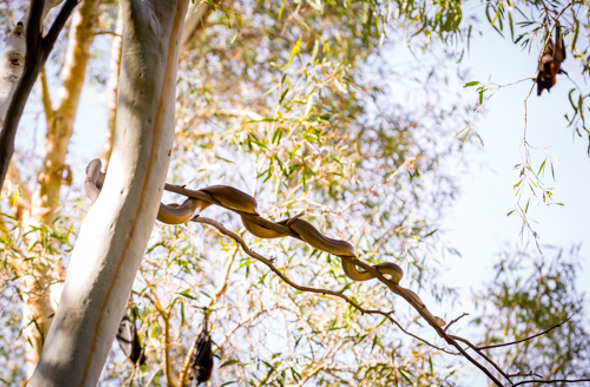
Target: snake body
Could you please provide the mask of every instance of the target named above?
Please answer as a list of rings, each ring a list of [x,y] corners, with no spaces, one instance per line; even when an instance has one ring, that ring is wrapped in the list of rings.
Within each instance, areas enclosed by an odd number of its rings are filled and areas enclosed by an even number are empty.
[[[207,208],[210,204],[194,198],[188,198],[181,204],[172,203],[168,204],[160,203],[157,218],[161,222],[174,225],[188,222],[194,215],[197,211],[199,212]]]
[[[355,262],[357,260],[354,248],[349,242],[330,238],[322,234],[311,224],[299,218],[296,218],[288,223],[291,229],[297,233],[302,240],[317,249],[339,256],[344,273],[353,280],[358,281],[366,281],[375,278],[374,274],[365,270],[359,270]],[[403,276],[403,271],[399,265],[391,262],[386,262],[372,266],[384,275],[389,275],[392,282],[399,283]]]
[[[160,204],[157,219],[162,222],[169,224],[181,224],[190,221],[194,216],[213,204],[221,206],[239,214],[246,229],[255,236],[266,239],[290,236],[302,240],[317,249],[337,256],[341,259],[341,263],[344,273],[351,279],[355,281],[365,281],[378,277],[374,272],[364,269],[359,264],[354,248],[349,242],[328,237],[319,232],[313,225],[297,216],[276,222],[272,222],[260,216],[257,211],[257,202],[254,197],[238,189],[224,185],[214,185],[195,191],[182,189],[192,194],[180,204]],[[403,271],[400,266],[392,262],[385,262],[371,266],[377,271],[395,284],[398,288],[388,285],[391,290],[410,299],[441,326],[445,325],[443,320],[431,314],[416,293],[408,289],[397,286],[403,277]],[[85,190],[93,202],[98,198],[106,173],[101,172],[101,161],[96,159],[91,161],[87,168],[87,175],[84,185]]]
[[[161,203],[158,212],[157,219],[162,222],[168,224],[182,224],[187,222],[198,212],[202,211],[211,205],[216,204],[236,212],[253,215],[257,215],[256,209],[257,205],[255,198],[233,187],[222,185],[214,185],[199,190],[206,194],[209,200],[207,201],[200,199],[188,197],[183,203],[179,204],[174,203],[170,204]]]

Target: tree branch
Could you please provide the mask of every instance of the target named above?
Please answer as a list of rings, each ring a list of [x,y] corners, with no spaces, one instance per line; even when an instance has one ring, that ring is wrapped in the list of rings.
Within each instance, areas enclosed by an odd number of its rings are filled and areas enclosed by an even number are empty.
[[[162,305],[152,285],[145,276],[143,276],[144,280],[153,296],[153,298],[147,297],[152,303],[164,321],[164,364],[165,362],[164,371],[168,387],[169,386],[175,386],[174,378],[172,374],[172,370],[170,364],[170,312],[175,302],[173,301],[165,310]]]
[[[45,115],[46,117],[46,122],[50,122],[53,118],[54,114],[53,107],[50,94],[49,93],[49,87],[47,82],[47,78],[45,68],[43,68],[39,75],[40,86],[41,92],[41,97]]]
[[[397,325],[403,332],[416,339],[436,349],[449,353],[446,349],[437,346],[405,330],[396,320],[391,317],[391,312],[386,313],[379,310],[374,310],[366,309],[342,293],[327,289],[321,289],[300,285],[294,282],[274,266],[273,261],[257,253],[250,249],[243,239],[233,232],[227,229],[221,224],[213,219],[196,216],[191,220],[196,222],[208,224],[216,228],[223,234],[235,240],[244,250],[249,255],[253,258],[263,263],[285,282],[297,290],[325,295],[335,296],[344,300],[362,313],[375,314],[379,314],[384,316]],[[455,339],[450,336],[434,321],[429,321],[433,318],[426,318],[430,325],[434,327],[438,334],[450,344],[457,348],[461,354],[465,358],[485,373],[496,385],[501,386],[503,385],[488,369],[471,356],[459,345]],[[391,290],[396,289],[395,293],[400,295],[405,299],[424,317],[422,307],[398,285],[392,283],[371,266],[367,264],[361,265],[366,271],[372,269],[376,271],[381,281],[386,283]]]
[[[546,330],[534,335],[527,337],[523,339],[506,343],[478,347],[479,350],[491,349],[508,346],[517,344],[519,343],[528,341],[540,336],[544,335],[553,330],[559,327],[569,321],[573,316],[574,315],[569,315],[568,318],[561,322],[553,326]]]
[[[211,310],[221,295],[224,294],[227,289],[228,282],[231,269],[239,248],[236,248],[234,253],[229,260],[226,266],[225,274],[222,282],[219,287],[215,290],[214,294],[206,308]],[[188,381],[189,371],[191,360],[195,350],[195,345],[196,341],[193,341],[186,355],[179,375],[177,387],[181,387],[185,386]]]
[[[293,281],[283,273],[273,264],[273,260],[263,256],[250,249],[244,240],[240,236],[224,227],[221,223],[209,218],[198,216],[191,221],[207,224],[216,228],[223,234],[235,240],[249,256],[263,263],[280,278],[290,286],[301,291],[337,297],[342,299],[359,311],[364,314],[376,314],[384,316],[397,326],[406,334],[414,338],[435,349],[451,354],[456,354],[427,341],[403,328],[391,315],[394,311],[384,312],[380,310],[370,309],[366,309],[341,292],[328,289],[316,288],[306,286],[298,284]]]
[[[576,379],[572,380],[564,379],[542,380],[542,379],[527,380],[518,382],[513,384],[513,386],[517,386],[527,384],[534,384],[532,383],[541,384],[551,384],[556,385],[560,383],[574,383],[589,382],[590,378],[583,378],[581,379]]]
[[[44,65],[56,39],[67,19],[76,5],[78,0],[66,0],[51,28],[46,38],[41,37],[41,24],[43,13],[44,0],[32,0],[26,27],[26,49],[24,71],[12,96],[0,136],[0,189],[3,184],[14,150],[14,143],[19,122],[31,91],[41,69]]]

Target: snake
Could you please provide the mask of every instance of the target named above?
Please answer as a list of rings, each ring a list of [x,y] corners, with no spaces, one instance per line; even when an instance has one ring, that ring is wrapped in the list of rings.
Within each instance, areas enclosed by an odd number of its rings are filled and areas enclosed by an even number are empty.
[[[310,223],[300,218],[301,214],[276,222],[269,221],[258,214],[256,198],[236,188],[225,185],[213,185],[195,191],[186,189],[192,196],[187,197],[181,204],[173,203],[166,204],[160,203],[157,216],[158,220],[167,224],[176,225],[188,222],[208,207],[214,204],[230,210],[240,215],[243,224],[247,231],[259,238],[268,239],[290,236],[301,240],[316,249],[338,256],[345,275],[354,281],[364,282],[377,277],[376,273],[364,269],[360,266],[353,246],[349,242],[328,237],[323,234]],[[431,317],[441,326],[445,325],[444,321],[440,318],[431,314],[417,294],[409,289],[397,286],[403,277],[403,269],[394,262],[384,262],[370,266],[400,289],[389,286],[391,290],[412,300],[421,308],[423,312]],[[99,159],[94,159],[89,164],[86,171],[87,175],[84,186],[86,192],[93,202],[97,199],[103,184],[106,172],[101,172],[102,164]]]

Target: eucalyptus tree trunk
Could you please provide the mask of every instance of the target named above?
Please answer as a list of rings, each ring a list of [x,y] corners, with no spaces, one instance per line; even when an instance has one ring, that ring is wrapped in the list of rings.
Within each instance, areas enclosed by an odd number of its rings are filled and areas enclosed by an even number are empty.
[[[95,386],[113,341],[156,216],[166,176],[173,139],[175,91],[178,45],[188,0],[123,0],[122,7],[124,28],[123,47],[115,139],[109,168],[101,194],[84,220],[71,260],[58,309],[46,339],[39,363],[28,386]]]

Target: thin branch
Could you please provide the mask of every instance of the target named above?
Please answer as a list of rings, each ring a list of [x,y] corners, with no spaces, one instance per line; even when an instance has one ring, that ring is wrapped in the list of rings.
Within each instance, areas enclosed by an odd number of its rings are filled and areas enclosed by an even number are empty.
[[[278,304],[269,309],[260,309],[254,313],[248,316],[244,319],[236,323],[236,325],[228,332],[226,332],[225,336],[220,342],[218,346],[219,348],[223,348],[237,330],[257,319],[261,315],[268,313],[276,309],[281,308]]]
[[[189,369],[191,364],[191,359],[193,355],[196,348],[196,340],[193,340],[193,341],[188,351],[184,361],[179,375],[177,387],[184,387],[186,384],[188,380]]]
[[[118,32],[114,31],[104,30],[100,30],[95,32],[94,33],[95,36],[102,35],[111,35],[118,38],[122,38],[122,34]]]
[[[580,379],[575,379],[573,380],[563,379],[544,380],[540,379],[528,380],[518,382],[512,385],[514,386],[518,386],[520,385],[536,383],[541,384],[553,384],[555,385],[559,383],[574,383],[589,382],[590,378],[584,378]]]
[[[78,0],[66,0],[65,3],[60,10],[47,34],[43,39],[43,53],[44,57],[43,62],[46,60],[55,43],[60,32],[63,28],[66,22],[73,10],[76,6],[78,4]]]
[[[147,279],[144,275],[143,278],[151,292],[153,296],[153,298],[147,294],[143,296],[150,300],[157,310],[164,321],[164,364],[165,362],[164,371],[168,387],[176,384],[173,381],[173,376],[171,372],[170,361],[170,326],[169,321],[171,308],[174,306],[174,302],[170,304],[166,311],[163,307],[157,295],[153,286]]]
[[[559,327],[569,321],[573,316],[573,314],[569,316],[565,319],[565,320],[553,326],[546,330],[539,333],[523,339],[511,342],[493,345],[492,345],[477,347],[482,350],[488,349],[491,349],[508,346],[517,344],[528,341],[540,336],[544,335],[553,330]]]
[[[235,240],[241,246],[245,253],[264,264],[280,278],[289,285],[294,288],[301,291],[337,297],[342,299],[364,314],[378,314],[387,318],[396,325],[406,334],[414,338],[435,349],[451,354],[456,354],[429,342],[403,328],[396,320],[391,317],[392,312],[384,312],[380,310],[366,309],[341,292],[328,289],[315,288],[297,284],[289,278],[283,273],[273,264],[273,260],[263,256],[250,249],[243,239],[235,233],[224,227],[221,223],[209,218],[198,216],[191,221],[208,224],[216,228],[223,234]]]
[[[39,75],[39,81],[41,92],[41,98],[47,123],[53,119],[54,113],[53,107],[49,90],[45,68],[43,68]]]
[[[215,291],[213,296],[210,301],[209,304],[206,308],[211,310],[219,298],[224,294],[228,287],[229,276],[234,262],[239,249],[237,246],[233,255],[232,255],[227,264],[225,274],[222,282]],[[179,376],[177,387],[181,387],[185,386],[188,381],[189,368],[191,364],[191,359],[194,353],[196,347],[195,346],[196,341],[194,339],[186,355]]]
[[[497,364],[484,353],[476,346],[470,342],[470,341],[460,337],[459,336],[451,335],[452,338],[458,341],[460,341],[466,344],[480,356],[486,360],[489,363],[505,378],[510,381],[510,376],[503,371]]]
[[[469,315],[468,313],[463,313],[463,314],[454,319],[449,323],[445,326],[444,330],[446,333],[451,326],[457,322],[462,318]]]

